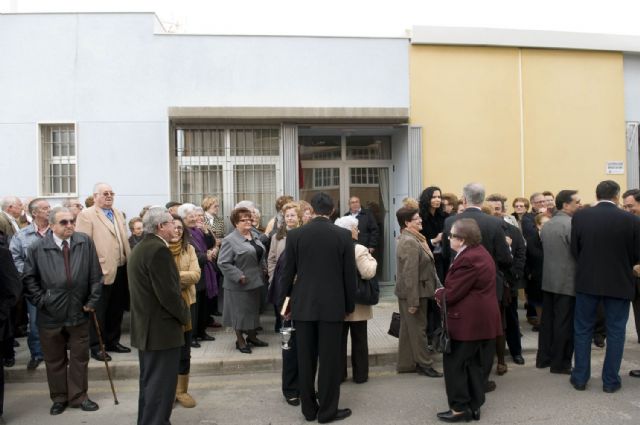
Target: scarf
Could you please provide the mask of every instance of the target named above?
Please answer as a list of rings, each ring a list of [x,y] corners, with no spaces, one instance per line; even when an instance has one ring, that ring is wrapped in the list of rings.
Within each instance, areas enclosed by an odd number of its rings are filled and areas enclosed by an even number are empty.
[[[182,241],[180,241],[173,243],[169,243],[168,246],[174,259],[179,256],[182,251]]]
[[[210,299],[218,295],[218,287],[216,274],[212,262],[207,260],[205,264],[202,268],[202,273],[204,277],[207,296]],[[201,229],[195,227],[189,229],[191,233],[191,243],[199,254],[206,254],[207,250],[207,247],[204,234]]]
[[[420,233],[416,231],[414,231],[408,228],[403,228],[402,232],[409,234],[416,238],[420,245],[428,256],[433,260],[433,254],[430,249],[427,243],[426,238],[425,236]]]

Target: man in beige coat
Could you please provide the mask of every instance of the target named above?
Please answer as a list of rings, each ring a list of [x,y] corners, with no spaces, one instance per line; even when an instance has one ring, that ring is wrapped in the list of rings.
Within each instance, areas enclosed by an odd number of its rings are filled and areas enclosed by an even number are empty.
[[[85,233],[91,237],[95,244],[104,277],[104,286],[101,297],[96,308],[96,312],[100,326],[106,350],[119,353],[127,353],[132,350],[120,343],[121,327],[124,310],[128,309],[129,299],[126,265],[130,253],[124,216],[113,206],[115,195],[110,185],[103,183],[97,183],[94,187],[93,195],[95,203],[92,207],[83,210],[77,217],[76,231]],[[92,325],[90,335],[91,357],[102,362],[104,359],[100,350],[97,334]],[[112,359],[107,353],[106,360]]]

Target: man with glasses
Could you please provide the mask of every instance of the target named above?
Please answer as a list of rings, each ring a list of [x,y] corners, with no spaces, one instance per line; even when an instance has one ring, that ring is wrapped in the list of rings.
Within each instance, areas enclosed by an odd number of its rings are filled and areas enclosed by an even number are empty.
[[[84,208],[84,205],[76,198],[70,198],[72,199],[67,199],[63,201],[62,206],[69,209],[69,210],[73,215],[75,220],[80,213]]]
[[[20,230],[11,240],[10,249],[18,272],[22,275],[30,246],[44,237],[50,232],[48,218],[50,211],[50,206],[47,200],[40,198],[35,198],[28,203],[28,210],[32,218],[32,222],[26,227]],[[37,309],[31,302],[27,301],[27,311],[29,318],[29,334],[27,340],[31,356],[27,366],[27,370],[35,370],[43,360],[43,356],[41,348],[37,324]]]
[[[77,231],[85,233],[92,239],[96,247],[104,276],[104,286],[100,300],[97,305],[96,312],[107,351],[119,353],[127,353],[132,350],[120,343],[121,328],[124,311],[128,309],[129,299],[126,266],[127,260],[130,254],[126,224],[123,214],[113,206],[115,195],[110,185],[103,183],[97,183],[94,187],[93,195],[95,204],[91,207],[83,210],[77,217]],[[101,361],[105,360],[100,350],[96,331],[93,325],[90,329],[90,338],[91,356],[95,359]],[[106,361],[112,360],[110,356],[106,353]]]
[[[90,315],[96,308],[102,287],[102,273],[94,244],[87,235],[75,232],[75,219],[69,209],[62,207],[57,207],[50,211],[48,220],[52,230],[31,246],[24,267],[23,283],[25,288],[26,295],[39,310],[37,320],[45,362],[50,393],[53,404],[50,410],[51,415],[59,415],[69,406],[87,411],[98,411],[99,405],[88,398],[89,327]]]
[[[521,221],[522,232],[525,239],[531,238],[537,231],[535,223],[535,216],[541,213],[547,213],[547,202],[543,193],[535,192],[530,197],[531,211],[524,214]]]

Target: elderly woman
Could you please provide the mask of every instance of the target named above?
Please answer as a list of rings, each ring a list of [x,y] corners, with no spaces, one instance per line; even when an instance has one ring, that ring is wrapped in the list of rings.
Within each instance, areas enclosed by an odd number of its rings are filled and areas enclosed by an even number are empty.
[[[396,257],[397,261],[397,278],[395,294],[398,298],[401,321],[399,340],[397,371],[401,373],[416,372],[427,377],[441,377],[442,373],[434,370],[431,355],[427,350],[426,326],[427,316],[427,299],[433,296],[435,288],[441,284],[436,274],[434,258],[425,238],[420,232],[422,228],[422,220],[417,209],[402,207],[397,211],[396,216],[401,229],[401,233],[397,243]]]
[[[204,212],[206,225],[216,238],[216,241],[221,241],[224,237],[224,219],[219,216],[220,203],[218,198],[213,196],[207,196],[202,201],[201,205]]]
[[[196,253],[194,248],[190,243],[190,234],[183,221],[179,216],[174,215],[175,236],[169,244],[169,248],[172,254],[180,276],[181,295],[184,300],[190,307],[193,316],[196,300],[196,291],[195,286],[200,279],[201,272]],[[188,392],[190,365],[190,355],[192,335],[192,323],[190,322],[184,329],[184,344],[181,349],[178,379],[176,393],[176,400],[184,407],[190,408],[195,407],[196,403],[192,396]]]
[[[178,215],[183,218],[184,223],[190,233],[190,244],[194,247],[198,260],[199,265],[202,272],[199,280],[196,286],[196,306],[192,311],[192,347],[199,348],[200,346],[199,340],[204,341],[212,341],[216,338],[207,334],[206,330],[208,318],[207,298],[209,293],[217,294],[217,284],[213,262],[217,254],[217,249],[211,239],[207,240],[205,234],[202,229],[202,215],[198,212],[202,210],[190,203],[186,203],[181,205],[178,209]]]
[[[302,223],[303,225],[308,223],[313,217],[314,213],[312,206],[308,202],[303,200],[299,200],[298,203],[300,204],[300,208],[302,212]]]
[[[496,297],[496,271],[494,262],[490,254],[481,244],[481,233],[476,221],[472,219],[460,219],[453,224],[449,238],[452,250],[457,252],[448,271],[444,287],[437,290],[435,296],[439,304],[447,309],[446,323],[451,341],[451,351],[443,356],[446,391],[450,410],[438,413],[436,417],[445,422],[468,421],[472,419],[480,420],[480,408],[485,400],[485,375],[483,369],[483,359],[492,358],[495,351],[495,337],[502,335],[502,329],[499,309]]]
[[[260,327],[259,316],[261,289],[264,285],[263,280],[266,251],[262,243],[252,235],[253,219],[251,210],[241,207],[233,210],[230,217],[231,223],[236,229],[223,239],[218,259],[218,265],[224,277],[223,289],[224,293],[223,325],[234,328],[236,335],[236,349],[243,353],[249,354],[252,352],[249,344],[259,347],[268,346],[266,342],[259,340],[256,335],[256,328]],[[244,333],[248,335],[245,342]]]
[[[350,330],[351,332],[351,340],[352,344],[351,357],[353,380],[356,383],[365,383],[368,379],[368,354],[367,321],[373,318],[371,305],[366,305],[356,304],[354,312],[348,315],[345,319],[343,330],[342,349],[344,364],[344,380],[347,376],[347,339]],[[357,243],[358,239],[358,219],[350,215],[336,219],[335,224],[350,231],[354,242],[356,264],[360,277],[365,280],[372,279],[376,274],[377,262],[365,246]]]

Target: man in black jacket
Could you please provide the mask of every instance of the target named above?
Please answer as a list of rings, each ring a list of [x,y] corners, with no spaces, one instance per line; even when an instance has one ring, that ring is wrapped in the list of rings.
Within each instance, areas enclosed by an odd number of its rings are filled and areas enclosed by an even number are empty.
[[[338,409],[341,381],[344,368],[341,352],[342,330],[345,316],[355,310],[356,273],[355,252],[350,232],[333,224],[329,219],[334,210],[333,200],[326,193],[317,193],[310,202],[316,217],[306,225],[288,232],[285,250],[285,264],[282,276],[282,283],[286,293],[290,294],[291,318],[295,324],[297,335],[300,398],[303,415],[309,421],[317,419],[321,424],[351,416],[351,409]],[[318,359],[320,363],[318,374],[318,401],[316,401],[315,378]]]
[[[584,390],[590,377],[590,351],[597,306],[600,301],[604,307],[608,345],[605,356],[602,373],[603,392],[616,392],[621,386],[619,372],[624,346],[626,325],[629,314],[630,302],[635,296],[635,280],[632,267],[640,261],[640,218],[618,208],[620,188],[616,182],[608,180],[599,183],[596,189],[597,205],[577,212],[572,218],[571,241],[571,251],[577,262],[576,273],[576,298],[574,322],[574,368],[571,375],[571,382],[575,389]]]
[[[371,211],[361,207],[361,202],[359,198],[355,196],[350,198],[349,203],[350,210],[344,216],[353,215],[358,221],[358,243],[368,248],[370,253],[374,253],[378,245],[379,239],[379,228],[376,221],[376,218]]]
[[[11,310],[16,304],[22,288],[17,271],[13,262],[11,254],[7,248],[0,243],[0,342],[10,339],[13,335],[13,327],[11,323]],[[4,396],[4,365],[0,360],[0,423],[4,423],[2,420]],[[0,239],[4,239],[4,234],[0,233]]]
[[[50,410],[51,415],[61,414],[68,405],[87,411],[98,411],[98,404],[88,399],[89,325],[89,315],[94,311],[100,296],[103,277],[95,247],[91,239],[83,233],[75,233],[75,217],[66,207],[56,207],[49,214],[49,224],[52,231],[36,242],[30,247],[24,269],[23,281],[28,298],[38,309],[37,322],[44,359],[46,366],[50,394],[53,404]],[[67,358],[67,347],[71,353]]]

